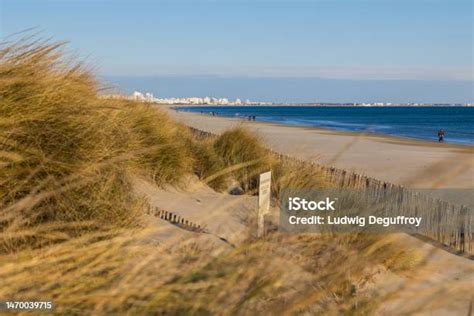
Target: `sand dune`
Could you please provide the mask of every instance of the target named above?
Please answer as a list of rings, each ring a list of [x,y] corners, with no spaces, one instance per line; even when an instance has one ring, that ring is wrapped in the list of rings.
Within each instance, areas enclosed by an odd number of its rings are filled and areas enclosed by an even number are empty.
[[[406,263],[412,267],[405,271],[393,272],[380,265],[369,267],[374,275],[370,281],[361,280],[358,296],[378,297],[381,302],[375,314],[380,315],[467,315],[472,301],[472,289],[474,282],[474,265],[473,261],[450,253],[409,235],[399,233],[386,235],[380,243],[393,243],[412,255],[413,263]],[[205,247],[210,255],[216,256],[232,249],[233,245],[238,246],[249,233],[249,226],[241,222],[241,215],[245,213],[252,215],[257,207],[256,197],[247,195],[235,196],[214,191],[196,179],[189,179],[187,188],[179,189],[173,187],[161,188],[145,180],[137,178],[134,182],[134,188],[137,194],[146,198],[151,205],[167,210],[205,226],[209,233],[192,233],[177,227],[165,221],[151,217],[147,220],[157,228],[150,234],[149,239],[167,248],[187,242]],[[305,275],[297,266],[292,266],[292,273],[301,277]],[[229,242],[224,242],[221,238],[225,238]]]

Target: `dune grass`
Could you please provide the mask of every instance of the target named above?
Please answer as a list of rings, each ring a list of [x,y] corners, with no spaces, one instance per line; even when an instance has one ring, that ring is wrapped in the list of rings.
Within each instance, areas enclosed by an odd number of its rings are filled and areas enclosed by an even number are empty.
[[[2,208],[0,215],[3,251],[7,251],[22,244],[41,244],[45,242],[40,234],[19,234],[20,230],[33,228],[45,223],[54,224],[62,235],[73,235],[73,230],[68,223],[94,221],[98,225],[103,223],[129,226],[135,221],[140,204],[131,194],[129,177],[132,172],[151,177],[157,184],[176,183],[192,170],[192,157],[180,132],[185,128],[172,121],[165,113],[136,102],[106,100],[98,97],[99,85],[89,71],[79,64],[70,63],[62,53],[62,45],[24,39],[14,43],[4,44],[0,50],[0,156],[0,204]],[[67,229],[61,230],[61,222]],[[88,225],[76,225],[83,228]]]
[[[236,165],[246,165],[232,172],[232,176],[237,180],[244,191],[247,192],[256,189],[258,184],[258,175],[271,169],[273,163],[272,158],[268,151],[263,147],[262,143],[257,136],[244,128],[238,127],[225,132],[215,140],[214,147],[215,152],[222,158],[225,166],[228,167]]]
[[[214,145],[215,139],[195,139],[192,137],[188,137],[188,147],[192,153],[194,159],[193,168],[193,172],[200,179],[207,182],[207,184],[215,190],[220,191],[224,191],[228,188],[230,177],[229,172],[222,172],[222,175],[217,176],[221,171],[225,169],[225,164],[223,158],[217,154]]]
[[[234,172],[230,172],[230,176],[238,181],[243,190],[248,193],[255,193],[258,185],[258,177],[262,172],[272,171],[272,196],[275,200],[279,199],[283,188],[301,189],[302,188],[309,189],[326,188],[332,186],[322,173],[318,169],[311,166],[299,164],[290,160],[279,160],[273,153],[263,146],[263,143],[256,134],[249,131],[241,127],[237,127],[224,132],[212,141],[215,154],[219,157],[222,162],[224,167],[228,167],[243,165]],[[221,162],[219,161],[219,168],[221,168]]]
[[[38,297],[51,297],[56,305],[56,314],[81,315],[86,311],[95,314],[190,314],[194,315],[211,314],[239,315],[260,314],[291,314],[296,313],[323,314],[367,314],[377,309],[377,292],[370,289],[371,282],[386,272],[385,257],[394,250],[386,245],[374,243],[370,238],[359,238],[354,235],[340,235],[336,236],[307,234],[291,235],[275,233],[268,236],[265,240],[249,241],[235,249],[221,253],[218,257],[209,255],[209,247],[196,238],[196,246],[190,247],[176,241],[171,248],[161,248],[148,241],[147,231],[117,231],[91,233],[41,250],[21,251],[4,259],[0,273],[5,285],[0,288],[0,296],[14,295],[17,300]]]

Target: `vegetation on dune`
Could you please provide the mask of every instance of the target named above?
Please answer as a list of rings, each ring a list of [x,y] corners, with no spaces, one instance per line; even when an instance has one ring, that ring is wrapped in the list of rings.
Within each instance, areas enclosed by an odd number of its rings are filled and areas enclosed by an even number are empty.
[[[374,243],[373,237],[363,238],[353,235],[271,234],[264,240],[250,241],[233,250],[221,253],[218,257],[210,256],[208,247],[201,242],[194,246],[180,242],[173,244],[172,250],[159,247],[150,242],[145,242],[147,231],[117,231],[113,233],[97,232],[40,250],[18,252],[15,256],[4,261],[0,274],[5,285],[0,289],[0,296],[7,296],[14,292],[16,299],[35,297],[52,297],[55,303],[57,314],[82,315],[86,311],[96,314],[190,314],[194,315],[213,314],[280,314],[284,313],[333,314],[358,314],[363,315],[376,310],[378,297],[370,286],[371,282],[385,272],[384,260],[396,250],[390,245]]]
[[[223,160],[226,167],[236,166],[240,166],[238,169],[232,172],[232,176],[239,182],[243,190],[247,192],[256,189],[258,184],[258,177],[260,173],[268,171],[272,168],[273,162],[273,158],[266,148],[263,147],[262,143],[255,134],[243,128],[235,128],[222,134],[215,140],[214,147],[216,152]]]
[[[102,224],[126,226],[136,222],[139,203],[131,194],[129,176],[131,171],[144,174],[154,179],[157,184],[176,183],[192,169],[192,158],[181,135],[184,128],[173,122],[166,114],[143,104],[125,101],[107,100],[98,97],[99,86],[90,72],[80,65],[69,62],[62,54],[62,45],[26,40],[3,45],[0,50],[0,203],[2,207],[0,222],[2,232],[1,251],[9,251],[20,245],[37,244],[54,241],[56,237],[62,240],[84,229],[87,225],[79,225],[78,222],[95,222],[91,227]],[[30,229],[45,223],[56,226],[57,234],[41,235]],[[77,230],[71,228],[70,222],[77,223]],[[31,230],[27,235],[23,230]]]
[[[299,164],[298,162],[286,161],[279,161],[273,165],[272,172],[272,196],[276,199],[280,199],[282,194],[282,190],[287,189],[297,190],[300,189],[310,190],[314,189],[329,188],[333,186],[319,170],[311,166]]]
[[[207,144],[212,144],[212,148],[208,145],[205,158],[206,164],[203,168],[204,174],[208,175],[217,173],[221,170],[227,168],[228,172],[225,176],[231,177],[238,181],[243,190],[248,193],[256,193],[259,174],[265,172],[272,171],[272,197],[279,200],[282,188],[302,189],[303,188],[307,189],[326,188],[331,185],[320,171],[307,165],[302,165],[289,160],[280,160],[270,151],[264,147],[258,136],[240,126],[229,130],[220,135],[216,139],[210,140],[205,140]]]
[[[198,176],[198,178],[204,181],[215,190],[220,191],[225,191],[228,187],[230,177],[228,172],[221,172],[226,169],[223,158],[217,154],[214,148],[215,139],[205,139],[197,140],[190,137],[188,139],[188,146],[194,158],[193,169],[194,173]]]
[[[147,176],[151,176],[155,183],[159,185],[166,184],[178,184],[184,175],[191,173],[193,169],[194,158],[188,147],[188,139],[190,135],[185,127],[176,123],[164,112],[145,104],[129,102],[124,102],[122,109],[118,114],[120,118],[118,126],[125,127],[131,138],[129,152],[140,152],[136,159],[132,160],[135,170],[141,170],[145,172]]]

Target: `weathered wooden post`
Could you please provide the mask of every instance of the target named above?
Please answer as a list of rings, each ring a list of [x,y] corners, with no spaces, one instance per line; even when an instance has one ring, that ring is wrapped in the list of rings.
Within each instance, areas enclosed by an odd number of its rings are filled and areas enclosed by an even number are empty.
[[[265,223],[264,216],[269,213],[270,207],[271,185],[271,171],[264,173],[260,174],[259,183],[258,209],[257,220],[257,237],[262,237],[265,233],[265,229],[264,227]]]

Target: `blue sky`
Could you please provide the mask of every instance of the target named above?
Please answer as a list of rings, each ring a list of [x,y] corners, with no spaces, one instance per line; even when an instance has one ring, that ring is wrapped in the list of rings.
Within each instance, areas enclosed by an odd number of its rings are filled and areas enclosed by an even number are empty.
[[[346,83],[364,81],[377,83],[372,93],[369,85],[364,93],[342,95],[338,98],[343,101],[353,97],[367,99],[385,97],[380,89],[380,81],[393,85],[401,82],[424,81],[421,96],[410,94],[410,100],[424,101],[429,94],[428,82],[446,83],[446,93],[436,97],[438,101],[472,102],[473,58],[473,0],[335,0],[277,1],[263,0],[245,1],[229,0],[213,1],[185,0],[163,1],[61,0],[52,1],[32,0],[0,0],[1,19],[0,30],[2,37],[30,27],[37,27],[46,36],[71,42],[70,49],[96,66],[99,74],[108,78],[121,77],[154,77],[190,80],[204,76],[224,77],[229,84],[214,93],[258,95],[249,85],[241,91],[232,91],[233,80],[240,81],[250,77],[255,89],[259,88],[258,77],[266,82],[299,79],[322,79],[332,81],[336,94],[338,79]],[[289,100],[299,98],[309,101],[318,99],[322,96],[309,87],[306,91],[285,89],[289,95],[280,97]],[[386,97],[404,99],[402,86],[392,88],[396,93]],[[171,92],[185,95],[192,92],[183,88]],[[161,94],[170,94],[169,90],[163,90]],[[259,96],[271,99],[272,95]]]

